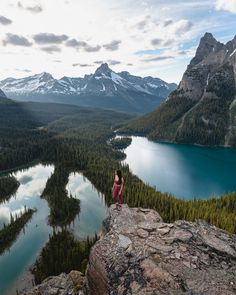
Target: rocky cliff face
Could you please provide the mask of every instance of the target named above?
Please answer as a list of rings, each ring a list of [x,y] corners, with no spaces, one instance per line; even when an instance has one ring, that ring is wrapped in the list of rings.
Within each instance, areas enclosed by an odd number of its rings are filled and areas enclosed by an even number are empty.
[[[177,221],[172,224],[164,223],[158,213],[154,210],[138,208],[130,208],[125,204],[121,211],[116,211],[112,205],[109,210],[108,217],[104,220],[102,237],[91,250],[84,287],[80,290],[83,285],[83,280],[78,272],[73,272],[68,275],[63,274],[57,277],[49,278],[30,292],[24,294],[31,295],[64,294],[115,295],[133,294],[140,295],[168,294],[209,295],[231,295],[236,294],[236,236],[227,233],[202,221],[193,222]]]
[[[236,36],[226,44],[219,43],[210,33],[206,33],[201,39],[194,58],[190,62],[177,89],[171,93],[163,105],[159,109],[128,126],[128,129],[146,134],[152,139],[185,143],[194,143],[206,145],[236,146]]]
[[[232,100],[236,90],[236,37],[225,45],[217,41],[210,33],[206,33],[201,39],[194,58],[191,61],[179,85],[178,90],[190,99],[203,102],[206,99],[226,99]],[[175,92],[170,97],[175,97]]]
[[[130,208],[125,205],[121,212],[117,211],[112,206],[109,210],[109,215],[104,222],[105,235],[96,243],[91,252],[87,272],[87,278],[88,294],[95,294],[99,295],[112,294],[197,294],[231,295],[236,293],[236,235],[231,236],[222,230],[201,221],[193,222],[178,221],[172,224],[164,223],[158,213],[153,210],[147,210],[139,208]]]

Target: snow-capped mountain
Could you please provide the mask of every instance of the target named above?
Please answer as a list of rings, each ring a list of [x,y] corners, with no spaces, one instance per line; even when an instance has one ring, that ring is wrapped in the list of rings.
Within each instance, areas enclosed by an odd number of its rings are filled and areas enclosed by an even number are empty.
[[[52,90],[57,82],[57,80],[53,78],[51,74],[43,72],[43,73],[38,74],[24,78],[18,79],[12,78],[8,78],[4,80],[3,79],[0,83],[5,90],[4,91],[9,95],[15,97],[13,96],[18,96],[32,94],[32,93],[37,94],[43,94],[51,92],[51,88]]]
[[[0,98],[4,98],[3,97],[5,98],[6,96],[4,92],[0,89]]]
[[[82,78],[76,78],[64,77],[60,79],[56,79],[49,73],[43,73],[19,79],[10,78],[0,81],[0,87],[9,97],[20,100],[54,101],[64,103],[71,103],[81,105],[91,106],[121,110],[127,110],[127,105],[129,111],[139,112],[143,112],[151,110],[157,106],[176,88],[176,84],[169,84],[158,78],[134,76],[127,72],[123,72],[117,73],[111,70],[105,62],[96,70],[94,74],[86,75]]]

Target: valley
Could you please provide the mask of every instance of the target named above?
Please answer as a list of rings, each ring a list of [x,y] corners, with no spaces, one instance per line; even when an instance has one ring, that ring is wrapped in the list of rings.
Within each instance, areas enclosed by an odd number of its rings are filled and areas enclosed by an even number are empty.
[[[236,295],[236,36],[236,0],[193,1],[181,0],[177,1],[131,0],[127,1],[87,0],[9,0],[0,2],[0,52],[1,60],[0,83],[0,295],[231,295]]]
[[[17,166],[26,165],[31,162],[40,162],[42,166],[36,166],[31,169],[46,169],[47,173],[37,192],[30,192],[31,173],[26,169],[26,173],[19,178],[15,173],[16,178],[21,184],[16,192],[16,196],[8,199],[9,204],[16,202],[23,185],[29,186],[30,195],[23,191],[22,200],[15,209],[25,205],[29,208],[36,208],[37,210],[32,217],[32,221],[28,222],[15,241],[8,252],[1,257],[3,266],[9,263],[19,252],[19,243],[32,239],[31,228],[34,232],[35,240],[34,246],[29,252],[30,256],[25,257],[19,265],[19,269],[12,268],[13,272],[9,272],[10,277],[4,281],[4,288],[8,288],[7,282],[11,283],[15,280],[36,261],[42,251],[50,252],[56,239],[58,247],[71,249],[72,253],[65,266],[64,271],[73,267],[73,255],[78,255],[77,251],[73,252],[72,249],[79,247],[74,239],[84,240],[88,234],[93,240],[95,232],[99,233],[106,209],[112,202],[111,193],[114,171],[117,167],[122,169],[126,183],[125,190],[125,202],[133,207],[141,206],[145,208],[153,208],[160,212],[165,222],[172,222],[179,219],[191,220],[203,219],[230,232],[235,233],[235,216],[234,212],[236,202],[235,193],[224,194],[207,199],[200,199],[184,200],[176,197],[172,194],[159,191],[159,187],[154,188],[144,182],[132,173],[129,166],[122,162],[125,157],[123,150],[132,141],[128,138],[124,141],[114,141],[113,145],[108,145],[109,139],[114,138],[116,129],[134,117],[128,114],[101,110],[69,107],[68,111],[63,112],[60,106],[51,104],[49,109],[47,104],[30,104],[31,112],[28,107],[22,118],[12,111],[12,107],[21,109],[21,103],[8,101],[2,104],[6,117],[11,123],[12,128],[5,125],[0,128],[1,136],[1,171],[17,168]],[[43,260],[36,263],[34,272],[38,282],[46,276],[39,274],[54,275],[64,270],[61,264],[59,268],[56,264],[57,259],[52,259],[46,268]],[[72,233],[70,246],[63,242],[69,233],[59,234],[65,227]],[[92,186],[85,198],[83,188],[84,177]],[[8,203],[3,203],[1,207],[6,208]],[[95,218],[90,224],[91,215]],[[50,239],[49,235],[57,235]],[[68,205],[68,210],[61,210],[62,207],[66,209]],[[6,132],[12,136],[6,137]],[[39,174],[40,179],[45,174]],[[84,270],[84,264],[79,266]],[[99,196],[92,188],[99,192]],[[54,234],[52,228],[57,229]],[[72,180],[73,174],[77,177]],[[89,248],[83,247],[84,251]],[[73,190],[71,180],[74,184]],[[21,153],[18,152],[21,146]],[[24,247],[20,246],[23,252]],[[37,108],[41,108],[38,113]],[[32,203],[28,201],[36,200]],[[80,177],[78,173],[82,173]]]
[[[187,67],[178,86],[150,76],[135,76],[126,71],[113,71],[106,62],[98,61],[99,67],[91,74],[86,74],[83,78],[65,76],[59,79],[46,72],[21,78],[6,78],[0,82],[0,287],[1,295],[18,294],[49,277],[76,269],[80,279],[87,273],[88,284],[96,290],[100,289],[90,280],[96,267],[97,254],[89,256],[105,240],[115,245],[114,236],[117,243],[114,257],[125,249],[125,257],[134,258],[132,244],[137,240],[129,230],[129,221],[136,228],[138,239],[147,238],[150,243],[145,251],[159,259],[157,253],[172,251],[182,241],[196,249],[195,238],[199,228],[204,229],[198,239],[205,239],[205,229],[214,228],[231,243],[236,232],[236,187],[235,182],[236,148],[236,54],[236,37],[224,44],[216,40],[208,31],[201,39],[194,56]],[[120,211],[113,206],[112,189],[116,170],[121,170],[124,178],[124,196],[126,205]],[[180,259],[186,267],[201,270],[201,265],[194,262],[204,263],[209,260],[201,253],[186,256],[183,251],[171,253],[169,259]],[[124,235],[117,232],[110,239],[108,230],[112,221],[115,229],[117,220],[122,224]],[[217,245],[216,238],[212,237],[204,245],[212,245],[219,257],[225,246]],[[149,224],[140,223],[137,228],[132,216],[146,220],[146,215],[153,221]],[[171,56],[148,56],[150,60],[158,61],[174,58]],[[235,257],[235,246],[230,245],[227,254]],[[161,235],[160,243],[153,244],[153,235]],[[194,231],[194,235],[184,232],[185,224]],[[83,49],[92,50],[100,47],[90,47],[82,42]],[[157,52],[143,50],[142,54],[152,54]],[[163,270],[157,275],[170,277]],[[146,289],[147,282],[141,278],[142,286]],[[153,38],[152,45],[163,41]],[[218,258],[211,259],[213,269]],[[141,268],[145,269],[145,264],[137,271],[145,275]],[[127,220],[118,219],[127,213]],[[148,267],[152,268],[154,262],[148,261]],[[117,260],[110,267],[116,269]],[[131,285],[130,276],[125,284]],[[225,260],[219,267],[225,268]],[[53,35],[47,35],[46,40],[50,39]],[[181,283],[178,287],[185,290]],[[75,40],[70,44],[79,44]],[[170,240],[165,236],[170,233]],[[227,275],[232,276],[231,269]],[[64,35],[59,38],[68,38]]]

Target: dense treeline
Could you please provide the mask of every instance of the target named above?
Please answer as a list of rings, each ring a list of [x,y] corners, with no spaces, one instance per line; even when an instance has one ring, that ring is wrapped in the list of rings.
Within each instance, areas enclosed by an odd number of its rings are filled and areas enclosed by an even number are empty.
[[[79,135],[79,138],[71,135],[65,120],[61,131],[63,135],[63,145],[57,148],[57,158],[59,162],[63,159],[65,164],[71,163],[75,170],[83,170],[84,175],[104,194],[108,203],[111,203],[111,186],[112,186],[114,170],[120,167],[123,170],[125,179],[125,201],[131,206],[136,206],[147,207],[155,209],[160,213],[166,222],[172,222],[178,219],[194,220],[200,218],[205,220],[232,233],[236,231],[235,225],[236,221],[235,209],[236,205],[236,197],[234,193],[228,195],[224,195],[219,198],[214,198],[207,200],[194,200],[188,201],[177,199],[173,196],[169,194],[162,193],[145,184],[137,177],[132,174],[127,166],[121,166],[119,159],[124,155],[118,151],[113,151],[106,145],[105,140],[111,133],[109,128],[100,130],[92,128],[80,133],[80,128],[77,126],[77,133],[73,128],[73,133]],[[98,143],[89,139],[94,137],[94,133],[100,133],[99,138],[104,140]]]
[[[130,119],[128,115],[106,111],[88,110],[87,111],[67,116],[51,123],[42,130],[28,129],[12,129],[10,133],[5,128],[0,128],[0,147],[0,169],[8,169],[37,159],[55,164],[54,174],[49,178],[42,196],[47,199],[50,207],[50,213],[49,220],[52,225],[64,225],[71,222],[79,210],[79,200],[69,197],[66,186],[70,172],[81,171],[95,186],[98,190],[104,194],[107,204],[112,204],[111,189],[113,182],[114,170],[120,168],[124,174],[125,184],[124,200],[130,206],[152,208],[158,211],[166,222],[173,222],[179,219],[192,221],[196,219],[203,219],[215,225],[232,233],[236,233],[236,194],[234,193],[207,200],[193,200],[189,201],[177,199],[172,195],[160,192],[144,183],[131,173],[127,165],[122,165],[120,160],[124,158],[124,154],[106,143],[115,136],[112,127]],[[84,241],[78,241],[66,229],[54,234],[50,238],[47,244],[43,249],[40,257],[32,269],[37,284],[50,275],[56,275],[62,272],[68,272],[72,269],[84,271],[86,267],[90,249],[96,239]],[[12,236],[12,242],[17,235],[17,231],[12,229],[13,225],[18,226],[18,234],[23,225],[13,222],[12,226],[4,229],[6,235],[0,239],[0,245]],[[176,103],[171,112],[180,106]],[[16,232],[15,237],[12,233]]]
[[[41,156],[41,160],[50,161],[62,167],[67,167],[71,171],[83,171],[84,175],[104,194],[108,203],[111,203],[111,189],[114,170],[120,167],[123,170],[125,179],[125,201],[131,206],[139,206],[153,208],[157,210],[162,216],[165,221],[172,222],[178,219],[194,220],[200,218],[207,220],[207,221],[231,232],[236,232],[235,226],[236,222],[235,208],[236,198],[234,193],[224,196],[207,200],[198,200],[186,201],[178,199],[171,195],[162,193],[145,184],[130,172],[127,166],[121,167],[120,161],[124,155],[119,151],[112,149],[107,143],[108,139],[114,137],[112,126],[131,118],[126,115],[117,113],[102,111],[91,111],[86,114],[68,116],[58,120],[50,124],[45,132],[53,135],[44,146]],[[61,190],[65,185],[67,175],[62,181]],[[176,104],[173,108],[173,112],[176,107],[181,107]],[[55,205],[59,211],[59,206]],[[54,186],[50,185],[51,189]]]
[[[130,134],[145,135],[153,139],[160,140],[174,140],[176,135],[176,131],[181,121],[182,116],[191,109],[195,105],[195,101],[182,96],[183,97],[179,97],[181,90],[176,90],[172,93],[176,95],[161,105],[158,109],[137,119],[132,121],[127,125],[122,127],[119,131],[126,134]]]
[[[69,106],[65,106],[65,110],[63,114],[63,105],[51,104],[29,103],[22,104],[13,102],[8,104],[0,106],[1,114],[0,123],[0,171],[17,167],[36,160],[42,160],[46,159],[50,161],[57,159],[57,150],[62,148],[59,146],[68,145],[68,139],[78,143],[77,150],[81,155],[78,146],[86,149],[85,146],[91,144],[91,142],[102,143],[113,135],[111,127],[122,121],[132,118],[132,116],[127,114],[93,109],[81,108]],[[54,120],[56,118],[57,120],[45,128],[35,129],[35,128]],[[10,127],[8,127],[8,121],[11,121]],[[10,108],[13,103],[13,110]]]
[[[25,211],[21,212],[19,216],[15,216],[15,219],[11,214],[10,222],[8,225],[4,225],[2,229],[0,231],[0,256],[5,250],[9,249],[12,244],[16,239],[19,234],[24,227],[31,218],[35,210],[31,209],[26,209],[25,207]]]
[[[49,241],[43,249],[41,253],[40,257],[35,263],[31,270],[34,275],[36,284],[40,283],[47,277],[53,275],[57,275],[63,272],[69,273],[72,270],[78,270],[84,273],[87,265],[89,253],[92,246],[97,240],[97,235],[93,238],[89,238],[85,241],[79,241],[74,238],[73,234],[66,230],[62,230],[61,232],[56,233],[54,232],[52,236],[49,237]]]
[[[229,108],[230,102],[224,98],[216,100],[217,99],[206,99],[201,102],[194,110],[187,115],[185,119],[181,129],[176,133],[175,141],[181,143],[198,143],[204,145],[224,145],[225,137],[228,128],[229,120]],[[155,134],[151,135],[155,137]]]
[[[176,90],[171,94],[171,98],[164,103],[156,110],[142,117],[129,122],[126,126],[122,126],[119,131],[124,134],[128,134],[146,136],[151,140],[175,142],[189,144],[198,144],[210,146],[220,146],[224,145],[226,136],[230,129],[230,141],[227,143],[235,147],[235,126],[234,117],[231,104],[235,97],[235,91],[230,87],[225,90],[226,81],[219,79],[217,83],[212,79],[211,79],[207,88],[207,92],[213,92],[221,98],[208,97],[207,99],[200,100],[200,98],[197,100],[188,98],[184,92],[180,90]],[[229,124],[233,124],[233,128],[230,128]],[[212,83],[214,83],[214,87],[212,87]]]
[[[13,176],[3,176],[5,177],[0,177],[0,203],[7,200],[13,195],[15,194],[20,184],[17,179]]]
[[[205,200],[191,200],[189,201],[178,199],[170,194],[162,193],[151,187],[145,184],[137,177],[131,174],[127,166],[116,165],[123,171],[125,180],[125,190],[124,195],[125,201],[129,206],[136,207],[152,208],[159,212],[165,222],[173,222],[177,220],[182,219],[190,221],[194,221],[196,219],[203,219],[210,223],[215,225],[232,233],[236,233],[236,217],[235,213],[236,209],[236,193],[231,193],[217,198],[213,198]],[[85,176],[89,178],[100,191],[104,193],[108,203],[111,203],[111,194],[110,189],[112,184],[114,169],[114,163],[105,160],[96,167],[94,165],[93,170],[88,169],[84,172]]]
[[[66,184],[68,183],[69,174],[69,170],[65,167],[60,165],[56,166],[53,174],[48,180],[45,188],[41,196],[46,199],[48,202],[50,209],[49,223],[54,226],[57,225],[65,225],[71,223],[79,212],[80,208],[80,201],[68,195],[66,188]]]
[[[230,107],[230,111],[229,115],[230,119],[229,122],[231,126],[232,126],[227,135],[227,137],[229,136],[228,140],[226,137],[226,143],[230,145],[231,146],[236,146],[236,96],[235,94],[234,101],[231,103]]]
[[[1,148],[0,153],[0,170],[5,170],[13,168],[24,165],[30,162],[37,160],[42,159],[44,154],[47,153],[47,148],[52,140],[53,134],[50,134],[46,131],[42,130],[37,130],[17,129],[13,130],[12,128],[0,128],[0,144]]]
[[[110,145],[115,149],[124,149],[128,147],[131,143],[132,142],[132,138],[130,137],[118,137],[116,138],[112,138],[109,142]]]

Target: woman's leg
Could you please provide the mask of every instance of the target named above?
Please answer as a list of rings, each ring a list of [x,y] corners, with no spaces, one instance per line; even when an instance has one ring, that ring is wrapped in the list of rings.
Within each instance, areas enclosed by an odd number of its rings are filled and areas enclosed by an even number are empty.
[[[113,200],[115,205],[116,203],[116,210],[118,208],[119,202],[119,197],[118,193],[114,193],[113,196]]]
[[[122,194],[118,196],[119,200],[118,198],[119,202],[119,204],[118,205],[120,210],[122,208],[123,200],[123,194]]]

